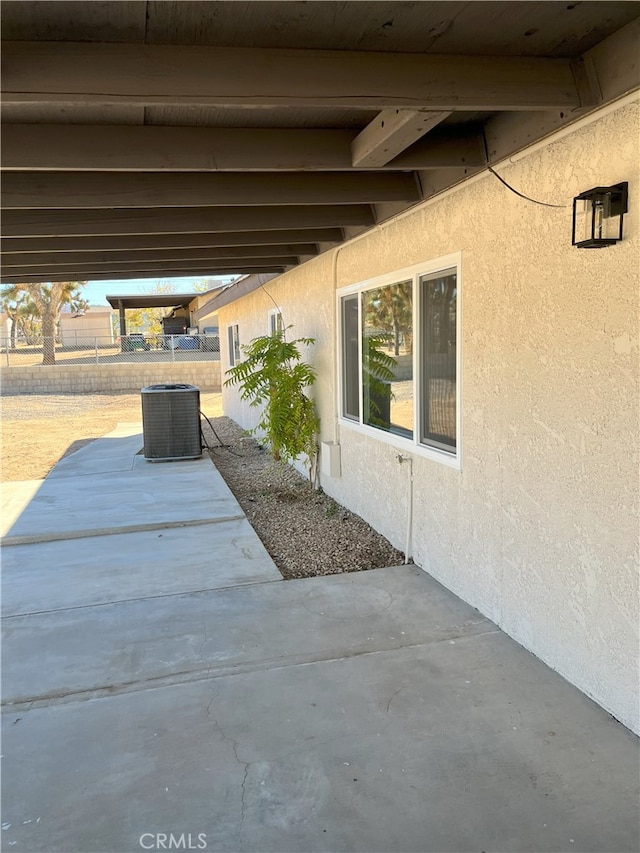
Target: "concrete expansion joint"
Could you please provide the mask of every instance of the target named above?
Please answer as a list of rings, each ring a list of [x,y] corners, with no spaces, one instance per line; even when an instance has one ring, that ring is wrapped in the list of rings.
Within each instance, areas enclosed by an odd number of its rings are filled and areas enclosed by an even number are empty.
[[[313,654],[273,658],[241,662],[233,662],[216,666],[212,663],[200,668],[187,668],[171,674],[163,674],[142,680],[97,686],[62,693],[27,696],[2,703],[2,707],[10,711],[25,710],[31,707],[46,707],[58,704],[65,704],[98,700],[121,694],[170,687],[183,683],[193,683],[263,671],[275,672],[284,669],[345,661],[354,658],[364,658],[443,643],[454,643],[459,640],[472,640],[478,637],[502,633],[494,624],[487,621],[472,624],[486,624],[488,629],[469,633],[461,630],[462,626],[456,626],[455,632],[446,632],[443,636],[423,639],[417,642],[403,642],[385,645],[376,649],[371,649],[370,645],[326,652],[320,655]],[[238,758],[240,764],[246,763]]]
[[[19,710],[29,710],[33,708],[49,707],[55,705],[94,701],[128,693],[170,687],[187,682],[204,680],[210,672],[211,666],[205,671],[189,669],[182,670],[171,675],[160,675],[141,680],[122,682],[115,684],[107,684],[89,688],[70,690],[66,692],[52,693],[1,701],[0,706],[4,713]]]
[[[77,610],[81,610],[104,607],[134,602],[187,596],[210,592],[220,592],[237,589],[239,585],[244,589],[250,587],[283,582],[283,578],[278,579],[260,580],[238,584],[231,584],[227,586],[218,586],[190,589],[184,589],[174,592],[160,593],[113,600],[101,602],[95,602],[64,607],[4,614],[1,616],[4,620],[16,618]]]
[[[243,520],[247,517],[243,513],[223,517],[177,521],[152,522],[145,524],[81,530],[61,533],[52,532],[40,534],[13,536],[9,535],[0,539],[0,546],[5,547],[87,538],[148,531],[191,527],[224,523]]]

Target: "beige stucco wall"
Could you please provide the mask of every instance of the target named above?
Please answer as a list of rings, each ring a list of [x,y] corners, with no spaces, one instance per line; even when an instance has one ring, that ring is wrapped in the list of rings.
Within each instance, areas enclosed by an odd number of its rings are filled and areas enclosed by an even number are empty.
[[[319,341],[308,354],[321,376],[315,392],[322,421],[322,439],[341,442],[342,477],[322,479],[325,490],[371,523],[404,550],[407,510],[407,466],[398,465],[396,448],[335,422],[336,358],[335,289],[455,252],[462,252],[462,470],[414,455],[413,551],[416,563],[474,606],[635,731],[640,731],[638,685],[638,343],[640,242],[639,105],[633,102],[592,120],[497,170],[508,182],[533,198],[570,206],[573,196],[593,186],[629,181],[630,198],[623,243],[603,250],[578,250],[570,245],[571,209],[546,208],[521,200],[489,174],[372,231],[369,235],[319,257],[271,282],[267,288],[298,335],[311,335]],[[273,303],[261,290],[220,310],[222,366],[228,365],[226,326],[238,321],[242,343],[267,330],[267,314]],[[224,390],[225,412],[246,427],[255,423],[255,412],[239,402],[236,390]]]
[[[115,365],[71,365],[57,364],[53,366],[36,365],[26,366],[13,366],[0,368],[0,394],[7,395],[56,393],[137,392],[143,387],[161,383],[184,383],[194,385],[205,391],[220,391],[220,363],[216,361],[199,362],[121,364]]]

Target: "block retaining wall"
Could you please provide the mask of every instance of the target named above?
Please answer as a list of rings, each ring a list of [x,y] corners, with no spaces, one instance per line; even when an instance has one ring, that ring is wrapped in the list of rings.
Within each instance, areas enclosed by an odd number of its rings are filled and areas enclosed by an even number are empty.
[[[37,365],[6,367],[0,369],[0,394],[7,395],[56,393],[127,392],[138,392],[144,386],[163,383],[184,383],[194,385],[205,391],[220,391],[220,363],[215,361],[153,364],[85,365],[67,365],[59,364],[52,366]]]

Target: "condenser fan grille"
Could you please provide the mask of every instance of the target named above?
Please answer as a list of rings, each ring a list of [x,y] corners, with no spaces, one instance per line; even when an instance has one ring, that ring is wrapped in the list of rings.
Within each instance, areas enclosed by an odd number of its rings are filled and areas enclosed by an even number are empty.
[[[202,457],[202,449],[200,425],[200,395],[199,388],[185,384],[159,384],[143,388],[141,393],[144,446],[144,457],[149,461],[170,461],[182,459],[194,459]]]

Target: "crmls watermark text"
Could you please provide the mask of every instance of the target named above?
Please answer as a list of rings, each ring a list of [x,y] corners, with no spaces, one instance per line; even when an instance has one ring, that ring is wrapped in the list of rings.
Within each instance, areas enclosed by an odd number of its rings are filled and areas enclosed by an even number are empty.
[[[176,834],[159,832],[161,833],[143,833],[139,838],[140,847],[145,850],[203,850],[207,848],[206,833],[200,833],[196,835],[189,833]]]

